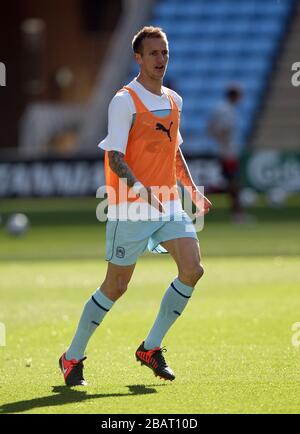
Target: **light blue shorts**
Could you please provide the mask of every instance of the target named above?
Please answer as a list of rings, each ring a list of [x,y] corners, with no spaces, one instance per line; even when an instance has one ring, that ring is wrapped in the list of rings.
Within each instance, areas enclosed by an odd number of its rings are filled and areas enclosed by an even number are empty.
[[[173,215],[169,221],[136,221],[108,220],[106,224],[106,260],[114,264],[125,266],[135,264],[137,260],[147,249],[153,253],[169,253],[159,244],[168,240],[188,237],[198,240],[195,228],[189,216],[184,212]]]

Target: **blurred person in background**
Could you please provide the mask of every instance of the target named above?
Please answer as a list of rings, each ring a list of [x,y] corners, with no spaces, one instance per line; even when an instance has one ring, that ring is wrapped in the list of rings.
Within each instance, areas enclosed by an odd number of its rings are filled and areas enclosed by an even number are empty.
[[[239,150],[237,146],[236,140],[238,129],[238,111],[237,106],[243,96],[243,92],[241,88],[238,84],[230,84],[227,88],[224,101],[218,105],[211,115],[208,120],[207,128],[209,136],[214,139],[218,146],[218,156],[220,160],[223,175],[226,181],[226,188],[231,200],[231,208],[232,218],[234,222],[240,222],[244,221],[245,216],[242,210],[240,199],[240,177]]]

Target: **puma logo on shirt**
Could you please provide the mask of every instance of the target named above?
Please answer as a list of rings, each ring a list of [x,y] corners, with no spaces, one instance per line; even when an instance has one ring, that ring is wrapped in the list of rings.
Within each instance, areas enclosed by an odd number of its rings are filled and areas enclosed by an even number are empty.
[[[170,140],[170,142],[172,141],[170,133],[171,128],[173,124],[173,123],[172,121],[168,130],[163,124],[159,123],[156,124],[156,130],[160,130],[167,134]]]

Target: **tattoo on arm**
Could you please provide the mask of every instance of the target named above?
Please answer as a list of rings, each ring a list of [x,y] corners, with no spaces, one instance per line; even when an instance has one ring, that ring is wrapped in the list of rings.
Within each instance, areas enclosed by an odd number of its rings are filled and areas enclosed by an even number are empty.
[[[119,177],[120,178],[126,178],[128,187],[132,187],[137,180],[132,171],[124,160],[124,154],[120,152],[114,151],[109,151],[108,154],[110,167],[114,173],[116,173]]]
[[[176,159],[176,176],[178,181],[184,186],[192,186],[194,190],[195,184],[193,180],[191,175],[184,157],[182,153],[180,147],[177,152]]]

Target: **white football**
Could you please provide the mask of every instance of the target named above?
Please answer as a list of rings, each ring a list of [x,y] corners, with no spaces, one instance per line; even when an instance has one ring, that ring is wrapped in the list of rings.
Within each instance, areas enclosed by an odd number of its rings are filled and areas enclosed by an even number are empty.
[[[28,230],[29,226],[29,221],[26,215],[21,213],[17,213],[12,215],[8,218],[8,219],[6,223],[6,229],[9,234],[14,235],[22,235]]]

